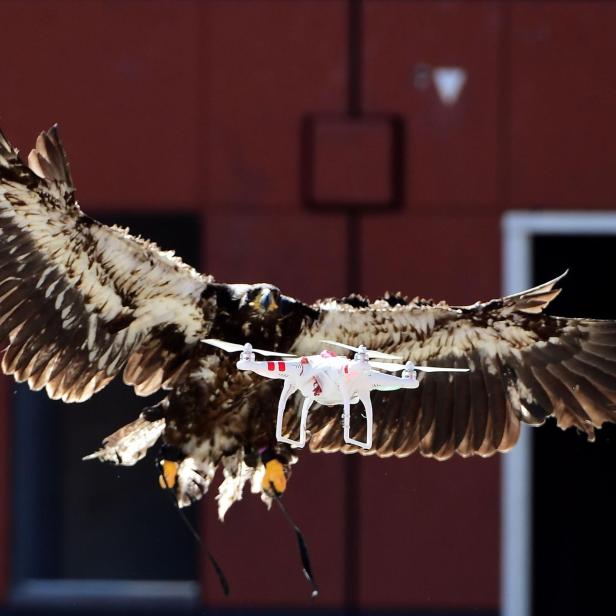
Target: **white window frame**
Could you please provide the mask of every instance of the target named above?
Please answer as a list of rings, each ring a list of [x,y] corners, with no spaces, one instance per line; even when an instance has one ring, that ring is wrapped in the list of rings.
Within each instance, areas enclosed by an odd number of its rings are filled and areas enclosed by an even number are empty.
[[[69,609],[95,609],[105,613],[127,610],[147,610],[154,613],[161,610],[175,613],[202,607],[199,581],[144,580],[50,579],[30,578],[18,583],[11,588],[9,596],[9,606],[24,609],[48,610]]]
[[[529,426],[522,426],[519,442],[513,450],[502,458],[501,477],[501,616],[531,616],[532,610],[532,452]],[[509,294],[532,287],[533,240],[536,235],[616,235],[616,212],[580,211],[509,211],[504,214],[502,220],[502,274],[504,294]]]

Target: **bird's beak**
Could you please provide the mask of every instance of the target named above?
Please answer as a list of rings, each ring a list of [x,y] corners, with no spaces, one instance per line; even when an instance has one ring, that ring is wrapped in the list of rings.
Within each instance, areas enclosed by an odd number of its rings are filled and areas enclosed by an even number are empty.
[[[258,304],[261,310],[265,312],[277,310],[279,306],[276,300],[275,295],[270,289],[264,289],[255,300],[253,303],[256,305],[258,301]]]

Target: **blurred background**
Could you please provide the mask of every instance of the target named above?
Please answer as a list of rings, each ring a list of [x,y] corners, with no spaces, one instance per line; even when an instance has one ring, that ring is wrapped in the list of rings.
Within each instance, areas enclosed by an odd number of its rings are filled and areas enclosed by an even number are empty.
[[[224,282],[269,282],[306,301],[358,291],[374,297],[388,290],[466,304],[570,271],[553,313],[615,318],[611,272],[616,236],[616,154],[615,3],[582,1],[257,0],[1,0],[0,126],[23,153],[29,152],[39,131],[58,121],[83,209],[103,221],[127,225]],[[219,524],[213,494],[189,513],[230,579],[233,595],[225,600],[208,565],[157,484],[153,459],[127,470],[79,461],[147,404],[119,382],[80,407],[57,404],[2,379],[0,415],[0,614],[259,614],[282,613],[528,616],[613,613],[611,567],[603,560],[616,550],[612,521],[616,433],[606,428],[594,445],[549,424],[525,436],[520,452],[504,458],[434,461],[415,456],[403,460],[303,454],[284,499],[306,535],[322,597],[310,604],[293,537],[280,515],[249,495]]]

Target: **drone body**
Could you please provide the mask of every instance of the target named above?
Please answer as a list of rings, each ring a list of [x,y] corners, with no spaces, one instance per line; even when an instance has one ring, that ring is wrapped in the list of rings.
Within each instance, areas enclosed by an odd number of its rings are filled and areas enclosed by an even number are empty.
[[[249,342],[243,346],[214,339],[202,341],[227,351],[242,351],[237,366],[238,370],[250,371],[267,378],[285,380],[278,403],[276,425],[276,437],[279,442],[288,444],[295,448],[303,448],[306,442],[306,424],[309,410],[313,403],[325,406],[343,405],[343,435],[345,443],[368,450],[372,447],[373,413],[370,391],[394,391],[400,389],[416,389],[419,385],[416,374],[416,369],[428,372],[465,372],[469,370],[415,366],[410,362],[403,366],[396,364],[370,361],[370,358],[397,359],[401,357],[367,349],[362,345],[358,348],[332,341],[323,341],[355,352],[354,358],[350,359],[325,349],[320,354],[296,358],[290,354],[254,349]],[[290,396],[296,392],[300,392],[304,399],[300,412],[299,441],[283,435],[283,421],[285,409]],[[366,436],[364,441],[352,438],[350,434],[350,406],[359,402],[363,404],[366,427]],[[278,361],[256,361],[255,353],[286,358]],[[395,371],[403,370],[401,377],[385,374],[380,370]]]
[[[276,429],[276,437],[279,442],[286,443],[294,447],[304,447],[306,440],[306,425],[309,408],[315,403],[325,406],[343,405],[343,436],[345,443],[369,450],[372,446],[373,412],[370,396],[371,390],[391,391],[402,388],[414,389],[419,386],[415,373],[408,372],[401,377],[385,374],[371,367],[366,358],[353,360],[325,351],[316,356],[304,357],[297,361],[273,362],[260,362],[242,359],[237,364],[238,369],[249,370],[269,378],[280,378],[285,380],[278,406]],[[300,435],[298,441],[283,435],[283,417],[288,399],[296,391],[300,392],[304,398],[300,414]],[[350,437],[350,405],[362,402],[366,424],[366,436],[364,441]]]

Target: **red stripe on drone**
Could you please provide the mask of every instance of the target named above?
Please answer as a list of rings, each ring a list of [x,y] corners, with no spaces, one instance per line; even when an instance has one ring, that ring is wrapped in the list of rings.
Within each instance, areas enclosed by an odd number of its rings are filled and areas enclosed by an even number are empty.
[[[275,362],[271,361],[269,361],[267,365],[268,371],[274,371],[275,369]]]
[[[286,366],[285,362],[279,361],[278,364],[278,371],[283,372],[286,370]]]

